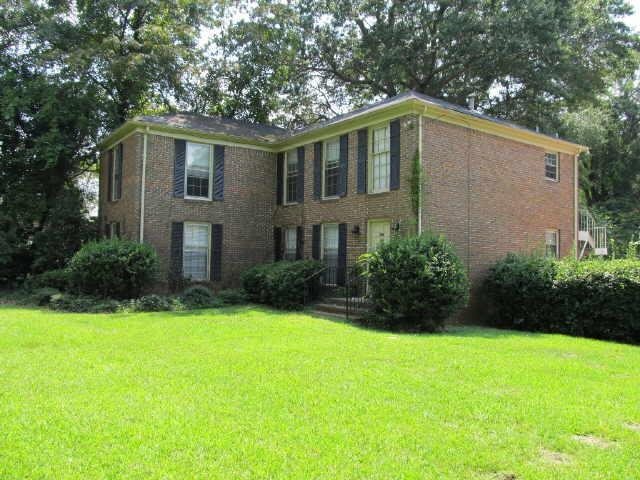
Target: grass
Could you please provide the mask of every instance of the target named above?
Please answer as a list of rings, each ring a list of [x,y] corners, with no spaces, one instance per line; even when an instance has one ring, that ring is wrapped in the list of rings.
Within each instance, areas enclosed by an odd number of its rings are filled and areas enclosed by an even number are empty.
[[[233,479],[257,478],[576,479],[637,479],[640,462],[640,347],[558,336],[460,327],[440,335],[404,335],[368,330],[299,313],[281,313],[254,307],[177,313],[92,315],[55,313],[35,309],[0,307],[0,479],[27,478],[210,478]]]

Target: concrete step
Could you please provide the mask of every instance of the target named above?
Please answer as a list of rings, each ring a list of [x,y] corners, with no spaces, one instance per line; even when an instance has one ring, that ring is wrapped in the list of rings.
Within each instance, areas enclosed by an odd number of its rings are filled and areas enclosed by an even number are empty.
[[[340,305],[332,303],[317,303],[313,305],[313,309],[322,312],[346,315],[346,305]]]
[[[337,305],[346,306],[347,299],[344,297],[326,297],[322,299],[322,303],[332,304]],[[352,298],[352,302],[356,302],[363,303],[363,299],[359,297]],[[369,302],[365,301],[362,307],[367,308]]]

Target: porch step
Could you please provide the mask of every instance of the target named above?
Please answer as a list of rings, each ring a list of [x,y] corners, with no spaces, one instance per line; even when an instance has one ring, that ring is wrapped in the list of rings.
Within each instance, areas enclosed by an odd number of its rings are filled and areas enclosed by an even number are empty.
[[[336,316],[346,317],[346,305],[347,299],[343,297],[335,297],[331,298],[326,298],[312,306],[314,313],[325,314]],[[355,318],[360,317],[369,310],[368,305],[366,304],[359,304],[357,312],[353,312],[351,316]],[[359,298],[354,300],[361,302],[363,300]]]

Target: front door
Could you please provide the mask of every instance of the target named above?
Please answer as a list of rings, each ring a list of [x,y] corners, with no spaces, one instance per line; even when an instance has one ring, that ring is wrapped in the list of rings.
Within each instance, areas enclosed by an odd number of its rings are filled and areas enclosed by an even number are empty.
[[[375,251],[379,247],[381,243],[389,241],[390,237],[390,222],[385,220],[377,220],[373,221],[370,221],[368,227],[368,251],[371,252]]]

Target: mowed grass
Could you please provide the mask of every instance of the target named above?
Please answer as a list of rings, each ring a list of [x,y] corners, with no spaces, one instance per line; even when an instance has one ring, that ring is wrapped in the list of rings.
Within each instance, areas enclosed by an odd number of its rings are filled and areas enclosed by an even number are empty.
[[[300,313],[282,313],[254,307],[179,313],[87,315],[5,307],[0,308],[0,479],[27,478],[214,478],[229,479],[262,478],[305,479],[315,478],[588,479],[631,479],[640,477],[640,347],[559,336],[459,327],[439,335],[408,335],[373,331]]]

